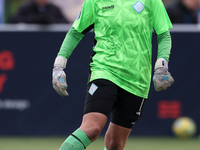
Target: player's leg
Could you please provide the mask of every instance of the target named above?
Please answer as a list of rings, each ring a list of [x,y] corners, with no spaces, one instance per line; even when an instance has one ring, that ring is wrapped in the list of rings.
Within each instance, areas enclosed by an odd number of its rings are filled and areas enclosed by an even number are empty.
[[[60,148],[60,150],[83,150],[92,142],[98,137],[102,130],[105,125],[105,124],[107,120],[107,116],[103,115],[105,114],[97,113],[88,113],[83,116],[83,120],[81,126],[67,138]]]
[[[106,146],[104,150],[123,150],[124,147],[126,143],[128,137],[131,131],[131,129],[120,126],[113,123],[110,123],[108,129],[106,133],[105,140],[105,144]]]
[[[88,90],[86,98],[84,111],[85,115],[83,116],[83,120],[81,125],[79,129],[78,129],[68,137],[62,145],[60,149],[61,150],[83,150],[92,142],[98,137],[104,126],[107,120],[107,118],[111,111],[115,102],[117,99],[117,86],[111,82],[110,81],[101,79],[102,80],[95,80],[88,84]]]
[[[144,102],[144,99],[140,97],[138,97],[120,88],[117,102],[116,102],[113,110],[112,113],[111,123],[110,123],[109,127],[105,136],[105,142],[106,146],[105,150],[123,150],[124,147],[126,143],[128,137],[132,129],[133,125],[140,117],[142,111],[142,107]]]
[[[92,142],[97,139],[97,138],[100,134],[105,125],[105,124],[107,120],[107,116],[103,114],[99,113],[88,113],[83,116],[83,120],[81,125],[80,128],[85,134],[86,132],[86,134]]]
[[[98,137],[106,123],[108,116],[112,110],[112,109],[114,105],[117,100],[117,93],[118,87],[113,83],[107,80],[102,79],[98,79],[91,82],[88,86],[88,92],[86,98],[84,112],[85,114],[83,118],[83,121],[80,128],[88,135],[91,140],[92,141],[93,141]]]

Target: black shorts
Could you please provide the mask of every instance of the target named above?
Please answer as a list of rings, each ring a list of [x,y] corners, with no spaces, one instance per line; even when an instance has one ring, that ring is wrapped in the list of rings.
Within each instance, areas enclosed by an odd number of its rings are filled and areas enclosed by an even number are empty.
[[[139,97],[132,94],[126,91],[115,84],[108,80],[102,79],[98,79],[89,83],[87,88],[87,92],[84,110],[84,114],[92,112],[98,112],[103,114],[107,116],[108,117],[110,113],[112,113],[111,118],[111,122],[118,125],[128,128],[132,128],[133,124],[141,117],[142,109],[144,102],[144,98]]]

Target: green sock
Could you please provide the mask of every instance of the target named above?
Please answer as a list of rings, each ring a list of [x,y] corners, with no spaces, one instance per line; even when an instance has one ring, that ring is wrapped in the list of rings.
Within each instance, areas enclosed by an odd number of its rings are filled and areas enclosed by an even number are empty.
[[[108,150],[106,147],[106,145],[104,149],[104,150]]]
[[[73,134],[69,136],[64,142],[61,146],[59,150],[84,150],[91,142],[91,141],[85,133],[79,128],[80,129],[78,129],[72,133]]]

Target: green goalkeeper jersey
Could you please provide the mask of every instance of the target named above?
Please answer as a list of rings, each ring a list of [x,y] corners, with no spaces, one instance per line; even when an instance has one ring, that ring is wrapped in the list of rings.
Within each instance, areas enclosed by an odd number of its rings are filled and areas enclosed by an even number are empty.
[[[106,79],[111,81],[120,87],[131,93],[144,98],[148,97],[151,79],[151,75],[152,35],[153,28],[157,34],[162,34],[172,28],[172,25],[161,0],[85,0],[82,9],[73,26],[78,32],[83,33],[94,27],[95,38],[97,42],[93,49],[95,53],[90,64],[91,70],[91,76],[90,81],[97,79]]]

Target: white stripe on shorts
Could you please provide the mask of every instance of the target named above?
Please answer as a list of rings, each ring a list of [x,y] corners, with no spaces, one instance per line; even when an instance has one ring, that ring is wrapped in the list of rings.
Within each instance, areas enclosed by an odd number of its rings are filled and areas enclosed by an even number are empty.
[[[145,99],[143,99],[139,109],[139,112],[141,112],[142,107]]]

